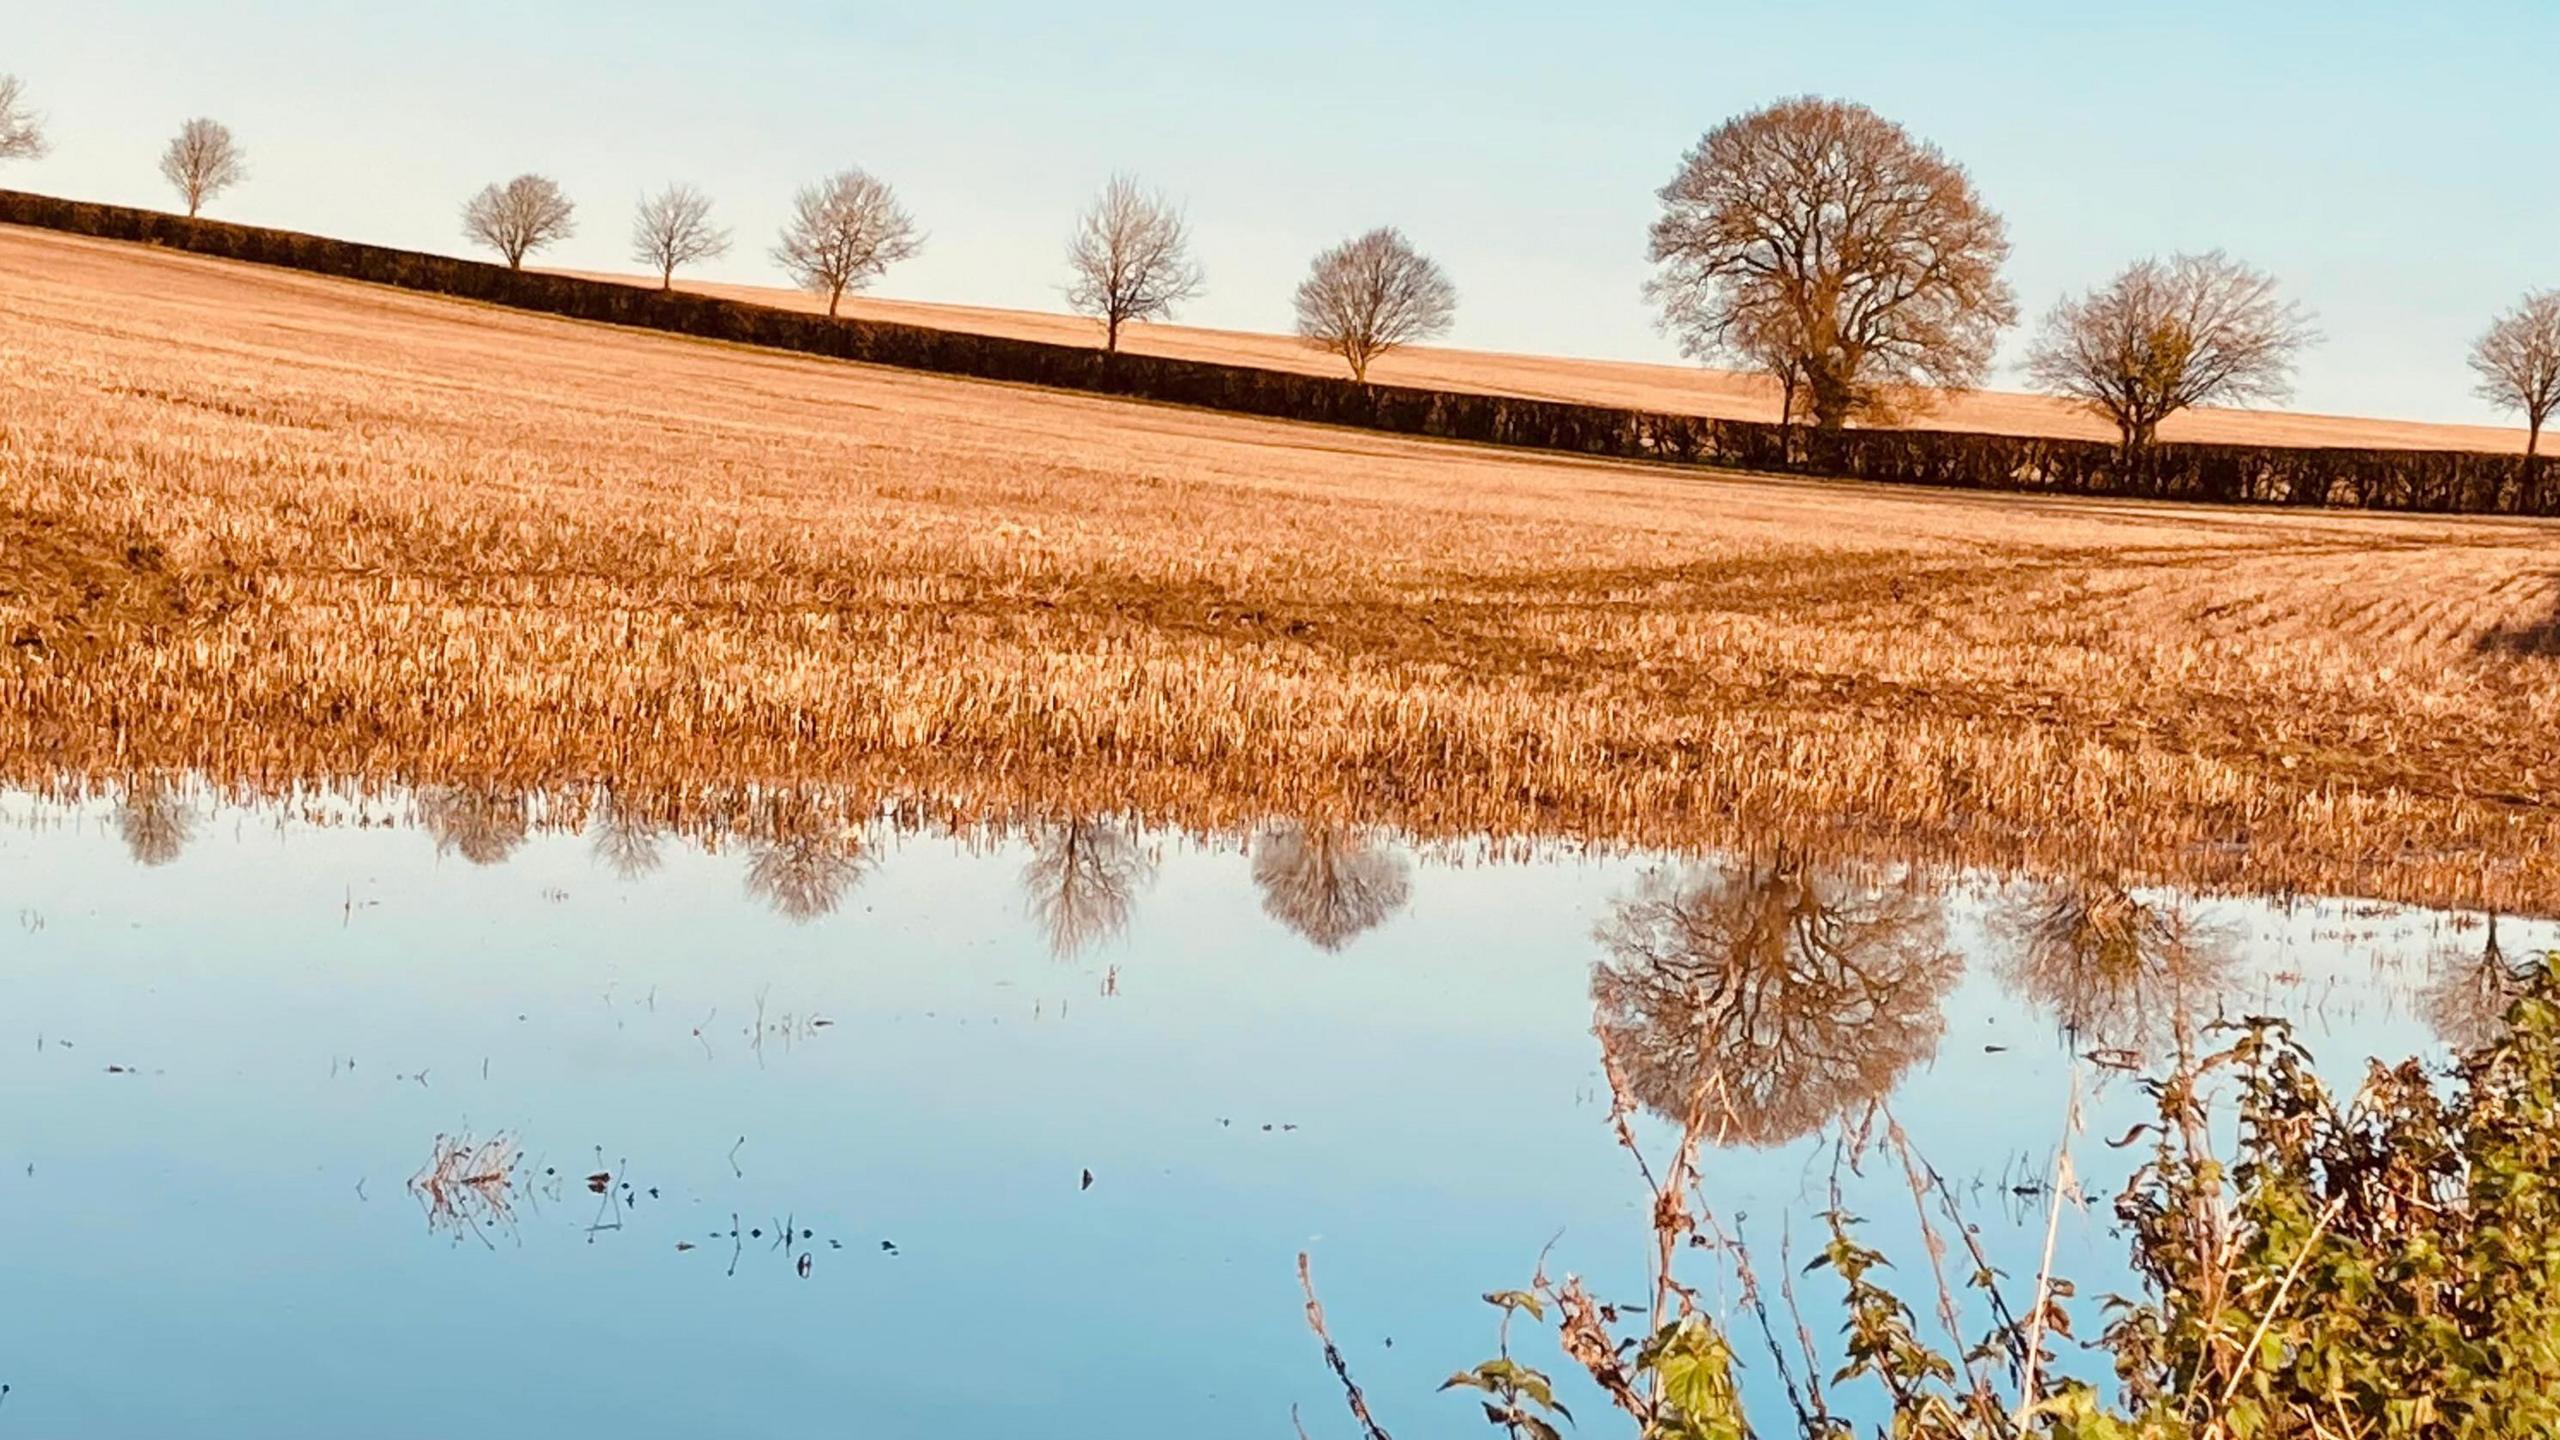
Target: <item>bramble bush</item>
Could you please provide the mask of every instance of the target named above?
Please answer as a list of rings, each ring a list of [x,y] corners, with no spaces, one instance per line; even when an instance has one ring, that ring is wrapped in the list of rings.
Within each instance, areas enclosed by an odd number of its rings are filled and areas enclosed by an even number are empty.
[[[1697,1158],[1716,1111],[1711,1094],[1691,1105],[1671,1160],[1657,1177],[1626,1122],[1634,1106],[1614,1058],[1603,1053],[1617,1099],[1612,1122],[1655,1192],[1651,1304],[1627,1308],[1597,1300],[1576,1276],[1550,1277],[1544,1255],[1529,1286],[1484,1297],[1502,1315],[1499,1354],[1446,1383],[1478,1394],[1486,1420],[1515,1440],[1556,1440],[1571,1423],[1549,1376],[1512,1352],[1515,1320],[1552,1332],[1565,1361],[1587,1374],[1642,1440],[1754,1440],[1734,1340],[1673,1269],[1681,1249],[1719,1250],[1774,1364],[1770,1371],[1806,1440],[1847,1440],[1866,1431],[1839,1413],[1851,1394],[1871,1433],[1903,1440],[2466,1440],[2560,1434],[2560,954],[2522,975],[2504,1028],[2449,1064],[2371,1062],[2364,1082],[2342,1102],[2315,1074],[2311,1057],[2285,1023],[2263,1017],[2213,1028],[2209,1054],[2190,1037],[2166,1072],[2143,1083],[2156,1117],[2117,1143],[2150,1147],[2115,1204],[2141,1293],[2107,1299],[2108,1324],[2085,1348],[2112,1362],[2111,1388],[2065,1371],[2056,1347],[2073,1340],[2067,1280],[2039,1273],[2024,1306],[2014,1304],[1942,1185],[1887,1116],[1887,1138],[1856,1137],[1898,1155],[1922,1208],[1941,1328],[1957,1332],[1956,1289],[1973,1291],[1989,1331],[1960,1355],[1931,1339],[1834,1190],[1823,1251],[1808,1267],[1842,1287],[1836,1363],[1823,1364],[1788,1277],[1782,1286],[1794,1342],[1783,1341],[1745,1247],[1725,1237],[1701,1194]],[[1932,1201],[1965,1248],[1972,1270],[1950,1283]],[[2216,1156],[2211,1138],[2221,1120],[2237,1122],[2231,1160]],[[1357,1412],[1369,1440],[1385,1440],[1364,1404]]]

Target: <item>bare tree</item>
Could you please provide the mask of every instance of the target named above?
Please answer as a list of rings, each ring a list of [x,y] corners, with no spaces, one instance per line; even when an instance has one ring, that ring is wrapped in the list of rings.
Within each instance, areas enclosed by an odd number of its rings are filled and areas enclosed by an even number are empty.
[[[1783,458],[1791,464],[1795,458],[1793,427],[1798,417],[1798,401],[1804,387],[1805,369],[1802,333],[1791,310],[1771,309],[1737,326],[1724,345],[1724,353],[1768,374],[1779,385],[1781,402],[1779,420]]]
[[[1437,264],[1417,251],[1399,230],[1381,227],[1317,255],[1295,298],[1297,334],[1348,361],[1355,381],[1365,381],[1368,365],[1379,355],[1397,346],[1446,334],[1454,320],[1457,292]]]
[[[749,893],[766,901],[779,914],[796,923],[806,923],[834,912],[847,892],[871,870],[873,862],[862,837],[849,831],[823,827],[796,828],[754,848],[744,883]]]
[[[488,866],[503,863],[530,834],[531,806],[524,792],[502,786],[481,784],[442,787],[423,792],[416,797],[417,819],[433,838],[439,856],[453,851],[475,866]]]
[[[1253,843],[1252,875],[1264,895],[1264,910],[1326,952],[1338,951],[1401,910],[1411,897],[1408,867],[1400,856],[1368,836],[1355,832],[1288,824],[1268,830]]]
[[[1163,195],[1144,189],[1132,176],[1114,175],[1094,203],[1080,217],[1068,251],[1073,279],[1066,295],[1073,309],[1100,319],[1105,327],[1105,352],[1116,352],[1122,326],[1130,322],[1168,318],[1177,305],[1200,294],[1205,275],[1190,258],[1187,225],[1179,210]]]
[[[164,777],[156,777],[129,786],[114,815],[117,829],[135,862],[147,867],[158,867],[177,859],[194,836],[198,817],[181,784]]]
[[[923,238],[889,186],[857,167],[800,190],[795,198],[794,212],[772,254],[802,288],[828,297],[828,316],[836,317],[845,291],[864,289],[890,266],[919,253]]]
[[[178,190],[190,217],[198,216],[204,204],[247,177],[245,155],[226,126],[207,117],[187,120],[162,154],[159,172]]]
[[[26,105],[23,82],[14,74],[0,74],[0,161],[39,158],[48,152],[50,146],[42,133],[43,117]]]
[[[574,205],[555,183],[542,175],[527,173],[502,184],[489,185],[467,202],[463,212],[463,232],[468,239],[496,250],[512,269],[521,270],[525,256],[575,234]]]
[[[2161,420],[2192,405],[2279,402],[2288,397],[2296,352],[2317,338],[2305,312],[2277,296],[2275,279],[2218,251],[2138,261],[2101,288],[2061,302],[2049,313],[2026,361],[2026,375],[2037,388],[2078,402],[2116,424],[2127,460],[2152,443]]]
[[[2144,1056],[2170,1041],[2189,1042],[2234,991],[2238,957],[2230,934],[2199,924],[2181,908],[2144,901],[2116,878],[2097,875],[2043,885],[1994,912],[1990,929],[2008,942],[1998,973],[2021,997],[2044,1008],[2066,1034],[2084,1042]]]
[[[2475,393],[2502,409],[2523,412],[2528,423],[2523,509],[2539,510],[2538,441],[2545,424],[2560,406],[2560,289],[2532,292],[2506,313],[2475,343],[2468,362],[2479,378]]]
[[[731,243],[731,232],[710,223],[711,199],[690,184],[676,184],[638,203],[632,231],[632,259],[649,265],[661,275],[661,290],[672,289],[672,276],[677,268],[727,254]]]
[[[2484,945],[2475,951],[2449,946],[2438,952],[2435,970],[2419,994],[2418,1011],[2436,1035],[2459,1054],[2470,1054],[2504,1039],[2508,1032],[2507,1018],[2514,1005],[2530,991],[2531,968],[2507,957],[2498,934],[2497,915],[2488,918]]]
[[[1138,895],[1156,878],[1156,858],[1133,827],[1124,822],[1105,820],[1066,821],[1041,830],[1022,873],[1028,912],[1045,930],[1054,957],[1069,959],[1086,947],[1112,939],[1125,932]]]
[[[2005,223],[1979,197],[1964,169],[1863,105],[1802,96],[1735,118],[1703,136],[1659,195],[1663,209],[1651,231],[1650,256],[1659,268],[1648,287],[1665,327],[1695,359],[1749,364],[1799,375],[1817,425],[1834,429],[1855,416],[1890,417],[1896,391],[1918,386],[1967,389],[1986,377],[1998,333],[2016,320],[2015,296],[1999,274],[2009,252]],[[1792,352],[1792,365],[1772,366],[1767,352],[1773,342]]]
[[[611,868],[622,880],[634,880],[657,870],[663,862],[663,834],[644,818],[631,812],[608,790],[591,825],[591,848],[596,859]]]

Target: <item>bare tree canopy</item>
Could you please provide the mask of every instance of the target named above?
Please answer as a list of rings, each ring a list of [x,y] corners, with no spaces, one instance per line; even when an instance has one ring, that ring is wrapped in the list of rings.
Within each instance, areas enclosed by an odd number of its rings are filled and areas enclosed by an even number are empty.
[[[2523,412],[2528,422],[2527,457],[2537,457],[2539,435],[2555,410],[2560,410],[2560,289],[2532,292],[2506,313],[2475,343],[2468,362],[2479,378],[2475,393],[2501,409]]]
[[[2192,1040],[2233,991],[2238,959],[2229,935],[2199,925],[2180,909],[2146,902],[2114,878],[2092,877],[2047,885],[1994,913],[1990,929],[2008,943],[1999,967],[2002,977],[2022,998],[2045,1009],[2064,1032],[2087,1043],[2146,1056],[2165,1042]]]
[[[43,117],[29,108],[26,103],[23,82],[14,74],[0,74],[0,161],[41,158],[50,147],[42,131]]]
[[[1116,352],[1121,330],[1127,322],[1166,319],[1177,305],[1199,295],[1206,277],[1190,257],[1187,225],[1178,209],[1165,197],[1142,187],[1132,176],[1114,175],[1094,203],[1080,216],[1068,250],[1073,279],[1066,296],[1074,310],[1100,319],[1105,327],[1105,352]]]
[[[434,839],[437,853],[456,852],[473,865],[488,866],[504,862],[530,833],[531,807],[523,791],[491,785],[444,786],[420,793],[416,800],[418,820]]]
[[[828,316],[836,317],[845,291],[865,289],[890,266],[917,254],[924,239],[888,185],[856,167],[798,191],[793,210],[772,255],[800,287],[828,297]]]
[[[2026,362],[2027,377],[2036,388],[2080,402],[2117,425],[2127,455],[2153,442],[2159,422],[2180,410],[2202,404],[2276,403],[2287,399],[2296,352],[2318,337],[2301,308],[2278,298],[2275,279],[2218,251],[2138,261],[2101,288],[2060,302],[2047,317]]]
[[[1263,893],[1265,911],[1324,951],[1338,951],[1403,908],[1410,898],[1410,876],[1403,858],[1363,834],[1291,824],[1274,827],[1255,839],[1251,874]]]
[[[1668,1118],[1688,1114],[1701,1097],[1719,1143],[1775,1147],[1887,1095],[1909,1068],[1933,1056],[1946,1027],[1941,1005],[1963,969],[1936,901],[1910,883],[1867,886],[1784,855],[1730,871],[1654,872],[1598,932],[1608,955],[1594,966],[1595,1031],[1643,1104]]]
[[[245,155],[226,126],[208,118],[189,119],[165,149],[160,162],[160,173],[178,190],[190,218],[199,214],[204,204],[247,177]]]
[[[2497,916],[2488,918],[2485,941],[2475,949],[2457,945],[2439,950],[2433,972],[2419,994],[2418,1009],[2423,1019],[2443,1042],[2460,1054],[2471,1054],[2506,1037],[2508,1013],[2530,990],[2531,963],[2521,965],[2506,955],[2498,934]]]
[[[525,256],[575,234],[574,205],[551,179],[530,173],[485,188],[467,203],[462,214],[465,237],[497,251],[512,269],[521,269]]]
[[[1369,364],[1379,355],[1398,346],[1446,334],[1454,321],[1457,293],[1438,265],[1418,252],[1399,230],[1381,227],[1317,255],[1295,298],[1297,334],[1346,360],[1356,381],[1364,381]]]
[[[630,812],[608,792],[591,823],[591,848],[596,860],[612,869],[622,880],[634,880],[656,871],[663,862],[663,838],[659,830],[643,818]]]
[[[632,229],[632,259],[649,266],[661,275],[661,289],[671,289],[675,269],[726,254],[731,245],[731,232],[710,223],[711,200],[690,184],[675,184],[639,202]]]
[[[1648,288],[1665,326],[1693,359],[1743,364],[1801,378],[1816,423],[1831,429],[1856,416],[1890,417],[1897,392],[1914,387],[1970,388],[1987,376],[1997,336],[2017,318],[2014,295],[1999,273],[2010,251],[2004,222],[1979,197],[1965,171],[1938,150],[1860,104],[1800,96],[1730,120],[1703,137],[1659,195],[1663,211],[1652,228],[1650,254],[1658,269]],[[1772,363],[1773,346],[1792,363]]]
[[[1156,878],[1156,858],[1129,824],[1107,820],[1081,820],[1057,824],[1038,833],[1022,875],[1028,912],[1044,929],[1054,957],[1068,960],[1086,947],[1113,939],[1125,931],[1138,896]]]
[[[146,867],[159,867],[177,859],[194,836],[198,818],[180,783],[157,777],[128,786],[115,814],[116,827],[134,861]]]
[[[754,848],[744,882],[748,893],[767,902],[778,914],[795,923],[807,923],[832,913],[855,884],[870,872],[873,862],[862,836],[849,830],[822,824],[792,826]]]

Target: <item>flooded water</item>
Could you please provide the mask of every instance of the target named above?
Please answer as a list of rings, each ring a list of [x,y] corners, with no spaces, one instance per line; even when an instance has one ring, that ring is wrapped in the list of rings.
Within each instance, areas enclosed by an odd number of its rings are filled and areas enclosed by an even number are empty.
[[[2335,903],[2271,904],[1826,867],[1813,857],[1503,859],[1415,853],[1388,837],[1287,828],[1222,841],[1146,834],[1108,823],[963,837],[894,829],[710,849],[599,820],[572,834],[477,813],[468,797],[230,809],[174,791],[127,805],[0,805],[0,1436],[173,1436],[1289,1434],[1294,1403],[1315,1436],[1353,1433],[1303,1316],[1294,1257],[1308,1251],[1335,1337],[1391,1432],[1465,1433],[1482,1420],[1438,1382],[1493,1352],[1485,1291],[1525,1283],[1539,1254],[1633,1299],[1645,1275],[1647,1190],[1612,1133],[1594,1011],[1652,1104],[1715,1075],[1731,1098],[1706,1189],[1773,1272],[1783,1237],[1801,1268],[1839,1168],[1836,1115],[1886,1103],[2011,1272],[2032,1277],[2047,1220],[2042,1192],[2075,1083],[2086,1091],[2085,1196],[2062,1205],[2061,1263],[2091,1297],[2123,1280],[2106,1204],[2127,1163],[2102,1144],[2142,1112],[2126,1063],[2185,1019],[2258,1009],[2292,1016],[2341,1077],[2478,1021],[2483,920]],[[1872,1239],[1917,1279],[1925,1266],[1900,1171],[1872,1154],[1842,1180]],[[2511,954],[2553,943],[2550,927],[2508,919],[2494,933]],[[1818,1334],[1833,1291],[1815,1275],[1798,1282]]]

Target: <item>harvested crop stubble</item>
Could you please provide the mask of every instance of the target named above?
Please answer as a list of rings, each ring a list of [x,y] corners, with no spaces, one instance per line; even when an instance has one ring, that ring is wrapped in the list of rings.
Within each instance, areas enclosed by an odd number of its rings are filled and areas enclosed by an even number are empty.
[[[1715,844],[1749,834],[2050,868],[2100,860],[2198,884],[2361,890],[2399,898],[2560,908],[2550,719],[2560,698],[2560,529],[2534,522],[2233,511],[1734,478],[1501,452],[907,374],[591,327],[385,290],[27,231],[0,235],[0,627],[0,771],[36,783],[77,771],[196,767],[219,781],[618,782],[635,795],[751,781],[963,797],[970,805],[1114,809],[1203,826],[1285,811],[1398,824],[1426,835],[1529,832],[1634,843]],[[81,584],[21,575],[35,554],[80,556]]]

